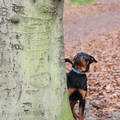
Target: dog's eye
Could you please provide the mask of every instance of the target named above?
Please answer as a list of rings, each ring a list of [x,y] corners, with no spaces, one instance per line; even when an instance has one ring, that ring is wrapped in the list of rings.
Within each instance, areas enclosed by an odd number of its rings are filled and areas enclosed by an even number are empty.
[[[84,58],[87,58],[87,55],[85,54]]]

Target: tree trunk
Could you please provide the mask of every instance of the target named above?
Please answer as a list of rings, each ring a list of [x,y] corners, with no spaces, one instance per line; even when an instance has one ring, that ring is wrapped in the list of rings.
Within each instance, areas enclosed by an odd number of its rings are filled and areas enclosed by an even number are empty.
[[[66,80],[64,57],[63,24],[63,0],[0,0],[0,120],[74,120],[71,113],[69,104],[67,91]]]

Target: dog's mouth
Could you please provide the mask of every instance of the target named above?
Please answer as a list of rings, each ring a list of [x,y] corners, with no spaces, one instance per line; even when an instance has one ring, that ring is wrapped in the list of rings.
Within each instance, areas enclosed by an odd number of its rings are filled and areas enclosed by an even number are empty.
[[[82,72],[88,72],[89,70],[89,64],[86,68],[86,70]]]

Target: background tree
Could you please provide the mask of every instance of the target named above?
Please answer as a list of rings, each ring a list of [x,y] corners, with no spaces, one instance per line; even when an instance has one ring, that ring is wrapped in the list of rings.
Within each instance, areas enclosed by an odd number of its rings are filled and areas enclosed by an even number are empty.
[[[4,0],[0,0],[0,120],[72,120],[73,118],[70,109],[68,99],[66,83],[66,79],[64,59],[64,52],[63,29],[63,0]]]

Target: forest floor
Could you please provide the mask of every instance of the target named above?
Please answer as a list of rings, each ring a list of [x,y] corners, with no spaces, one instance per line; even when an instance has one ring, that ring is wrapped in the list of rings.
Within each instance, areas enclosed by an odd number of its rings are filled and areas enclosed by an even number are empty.
[[[95,57],[95,59],[99,62],[97,63],[91,64],[90,69],[91,70],[87,73],[88,79],[88,90],[86,102],[87,102],[86,109],[86,120],[120,120],[120,3],[110,2],[100,2],[91,5],[69,6],[65,6],[64,9],[64,30],[65,52],[65,57],[70,59],[73,60],[73,57],[79,52],[85,52]],[[66,68],[68,73],[72,68],[70,64],[66,63]]]

